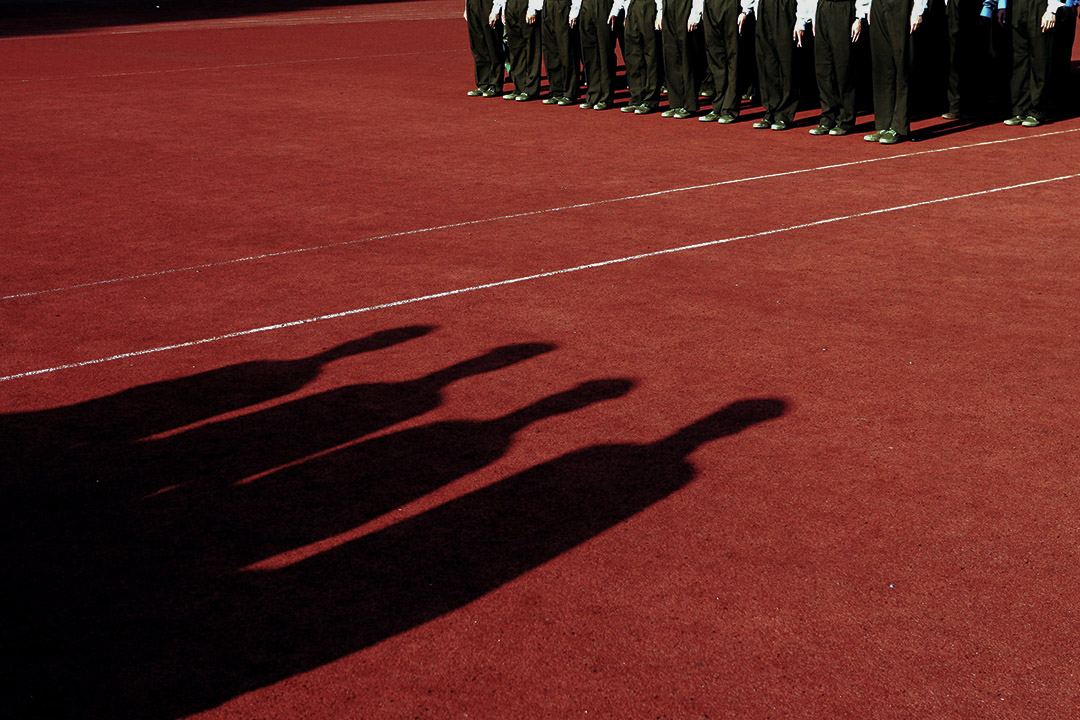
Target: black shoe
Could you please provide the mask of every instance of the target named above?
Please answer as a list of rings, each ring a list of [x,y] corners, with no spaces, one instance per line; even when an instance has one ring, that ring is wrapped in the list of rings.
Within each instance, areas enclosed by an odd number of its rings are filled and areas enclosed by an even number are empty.
[[[687,119],[693,117],[695,113],[690,111],[685,108],[679,108],[673,113],[672,117],[678,119]]]
[[[478,87],[474,89],[467,92],[467,96],[474,97],[482,96],[484,92],[483,88]]]
[[[575,104],[576,101],[570,98],[564,96],[557,99],[557,105],[562,106],[567,106]]]
[[[698,118],[700,122],[717,122],[721,119],[721,114],[715,111],[711,111],[706,114]]]
[[[828,133],[831,136],[843,136],[849,134],[851,130],[837,126],[830,129]]]
[[[790,127],[789,123],[782,120],[778,120],[770,125],[770,129],[774,131],[783,131],[789,129]]]
[[[659,109],[655,106],[653,106],[644,104],[637,107],[634,112],[638,115],[643,115],[650,114],[655,112]]]
[[[1022,116],[1017,115],[1005,120],[1004,124],[1008,126],[1016,126],[1022,124],[1026,118]]]
[[[584,109],[592,109],[594,104],[586,101],[578,105],[579,108]]]
[[[957,111],[950,111],[942,114],[940,118],[947,120],[956,120],[960,118],[960,113]]]
[[[880,142],[882,136],[885,131],[876,131],[870,134],[865,135],[863,139],[867,142],[873,142],[875,143]]]
[[[531,101],[536,99],[536,96],[531,96],[526,93],[519,93],[515,99],[516,101],[521,102]]]
[[[738,117],[729,113],[722,113],[720,117],[717,122],[721,124],[729,124],[735,122]]]
[[[772,121],[766,118],[764,118],[752,124],[753,129],[770,129],[772,125]]]
[[[1024,127],[1036,127],[1042,124],[1042,120],[1037,117],[1032,115],[1028,115],[1022,120],[1021,125]]]
[[[825,135],[829,133],[832,128],[821,124],[809,130],[809,134],[816,136]]]
[[[609,103],[602,101],[595,104],[592,109],[595,110],[600,111],[609,109],[611,106]]]
[[[622,113],[635,113],[640,106],[631,104],[629,104],[619,109]]]
[[[483,89],[482,95],[486,98],[499,97],[500,91],[492,86]]]
[[[543,99],[541,104],[549,105],[556,104],[559,98],[554,96],[550,96]]]

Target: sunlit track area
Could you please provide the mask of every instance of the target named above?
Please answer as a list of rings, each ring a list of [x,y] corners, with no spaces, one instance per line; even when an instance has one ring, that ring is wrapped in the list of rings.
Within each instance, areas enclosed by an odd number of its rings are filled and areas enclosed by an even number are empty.
[[[13,656],[11,717],[139,720],[483,718],[1072,718],[1080,704],[1080,625],[1070,589],[1080,582],[1077,428],[1080,266],[1075,227],[1079,119],[1064,111],[1033,128],[916,112],[909,143],[864,143],[875,116],[862,106],[849,137],[811,137],[819,112],[806,94],[789,132],[753,129],[765,111],[748,99],[737,122],[724,125],[618,112],[631,98],[621,87],[609,112],[465,95],[477,84],[462,5],[441,0],[322,6],[254,4],[23,8],[1,29],[0,212],[0,483],[10,610],[4,638]]]

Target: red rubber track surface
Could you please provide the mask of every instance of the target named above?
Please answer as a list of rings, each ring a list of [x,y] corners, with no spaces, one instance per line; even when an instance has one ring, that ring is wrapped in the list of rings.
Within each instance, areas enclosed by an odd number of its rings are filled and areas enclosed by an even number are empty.
[[[15,717],[170,718],[1067,718],[1079,707],[1077,428],[1080,267],[1076,233],[1078,119],[1026,129],[919,121],[925,141],[887,147],[846,139],[782,133],[466,97],[473,71],[459,4],[436,0],[1,38],[0,231],[0,430],[3,434],[3,520]]]

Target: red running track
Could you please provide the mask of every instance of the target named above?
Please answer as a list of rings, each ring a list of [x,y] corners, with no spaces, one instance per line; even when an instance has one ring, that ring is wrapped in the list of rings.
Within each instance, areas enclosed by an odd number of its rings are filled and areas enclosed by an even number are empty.
[[[416,2],[5,38],[1,85],[3,246],[0,380],[6,573],[15,610],[5,638],[16,653],[14,716],[98,718],[710,717],[715,718],[1066,718],[1080,705],[1077,665],[1077,341],[1079,260],[1075,248],[1077,119],[1019,131],[994,124],[955,132],[939,119],[917,123],[928,139],[889,148],[846,139],[750,130],[465,98],[472,68],[457,4]]]

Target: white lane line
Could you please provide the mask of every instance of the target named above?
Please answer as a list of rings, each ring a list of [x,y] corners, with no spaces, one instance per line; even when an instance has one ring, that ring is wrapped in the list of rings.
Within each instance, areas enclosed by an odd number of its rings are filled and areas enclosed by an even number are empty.
[[[428,227],[327,244],[304,247],[201,264],[155,271],[64,286],[0,296],[1,301],[112,284],[261,260],[344,247],[357,244],[497,222],[594,207],[610,204],[756,181],[778,178],[938,153],[976,148],[1079,132],[1080,128],[1075,128],[949,147],[925,150],[768,174],[734,179],[570,205]]]
[[[393,53],[371,55],[273,61],[268,62],[213,66],[201,66],[182,68],[97,74],[91,75],[30,78],[0,81],[0,84],[23,84],[37,82],[47,82],[128,77],[154,75],[258,68],[293,65],[340,62],[397,57],[443,54],[466,52],[461,49],[449,49],[451,50]]]
[[[254,328],[186,342],[129,352],[0,377],[1,382],[157,353],[341,318],[379,310],[397,307],[577,272],[744,240],[754,239],[861,218],[1024,188],[1080,178],[1080,173],[988,189],[814,221],[738,236],[692,244],[581,265],[400,300],[308,318]]]

